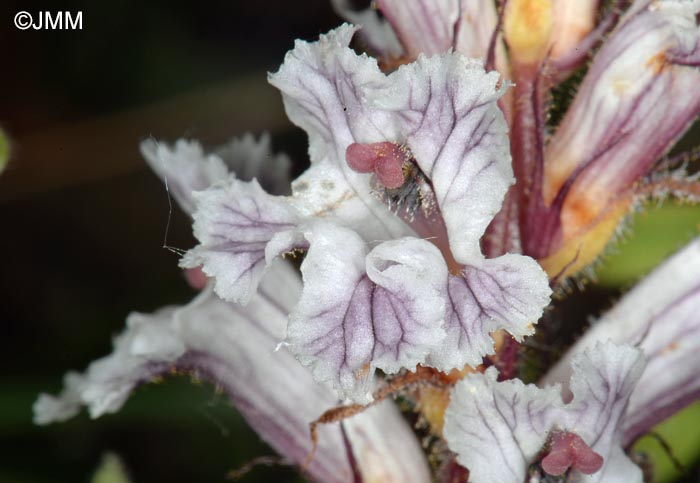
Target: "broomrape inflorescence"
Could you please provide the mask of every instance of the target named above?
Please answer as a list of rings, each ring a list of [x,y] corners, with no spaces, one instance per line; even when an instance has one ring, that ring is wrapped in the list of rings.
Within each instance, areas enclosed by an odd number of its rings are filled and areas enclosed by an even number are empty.
[[[112,355],[92,364],[84,375],[69,374],[60,397],[42,395],[34,407],[38,424],[67,419],[86,404],[94,417],[119,409],[134,387],[174,368],[186,368],[219,382],[250,423],[271,445],[318,481],[430,481],[430,471],[416,439],[382,389],[385,381],[411,380],[442,381],[428,390],[407,393],[452,453],[443,449],[441,478],[459,471],[475,483],[539,481],[553,476],[594,482],[642,482],[642,472],[624,453],[634,439],[700,394],[687,371],[667,371],[668,367],[697,365],[698,296],[700,249],[695,241],[647,279],[597,324],[542,382],[569,384],[538,387],[513,379],[518,370],[517,343],[533,333],[555,287],[597,259],[625,215],[653,191],[672,185],[673,193],[693,201],[698,184],[668,161],[658,163],[700,112],[700,0],[637,0],[621,12],[622,2],[605,10],[596,1],[510,0],[499,9],[489,0],[376,0],[377,10],[355,11],[339,0],[334,4],[347,19],[365,27],[345,24],[312,42],[297,41],[269,82],[280,90],[289,119],[308,134],[311,166],[285,190],[286,156],[271,156],[268,137],[256,142],[250,137],[209,155],[195,142],[179,141],[172,147],[148,141],[141,148],[151,167],[169,179],[176,200],[191,216],[199,244],[182,257],[182,267],[202,270],[211,280],[200,296],[183,308],[166,308],[150,316],[132,315]],[[562,122],[552,130],[546,119],[552,90],[585,63],[592,47],[598,50]],[[377,407],[320,429],[314,458],[307,425],[341,402]],[[300,279],[281,257],[289,253],[304,253]],[[357,33],[380,61],[349,47]],[[632,302],[648,291],[657,292],[653,304]]]

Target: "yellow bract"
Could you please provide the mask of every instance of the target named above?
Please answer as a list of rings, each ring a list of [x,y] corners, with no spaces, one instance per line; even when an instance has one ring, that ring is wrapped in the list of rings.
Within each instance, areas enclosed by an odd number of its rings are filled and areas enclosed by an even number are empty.
[[[595,222],[586,229],[580,231],[578,236],[572,236],[564,240],[560,249],[551,255],[538,261],[551,279],[556,277],[562,279],[575,274],[591,264],[599,257],[616,231],[623,217],[630,209],[631,199],[627,198],[618,203],[615,207],[607,212],[599,221]]]

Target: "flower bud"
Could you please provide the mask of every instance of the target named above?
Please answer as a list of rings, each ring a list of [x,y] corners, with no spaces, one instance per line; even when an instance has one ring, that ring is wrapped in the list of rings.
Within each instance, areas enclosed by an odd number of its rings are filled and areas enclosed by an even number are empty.
[[[641,349],[647,360],[647,365],[631,397],[623,425],[623,444],[627,446],[655,425],[700,397],[700,380],[697,376],[697,368],[700,362],[700,240],[695,239],[644,279],[628,293],[585,334],[543,378],[542,384],[566,383],[571,372],[571,359],[602,341],[611,340],[616,343],[632,344]]]
[[[553,27],[553,6],[551,0],[511,0],[507,4],[504,16],[504,35],[514,61],[521,64],[535,64],[546,55]]]
[[[553,249],[550,258],[542,261],[550,275],[558,273],[568,264],[567,273],[571,273],[590,263],[601,251],[635,198],[634,185],[649,173],[657,161],[686,130],[700,111],[700,72],[696,67],[700,62],[700,29],[695,16],[700,8],[697,2],[666,0],[633,7],[597,55],[573,103],[547,148],[545,155],[544,200],[547,205],[559,204],[561,229],[558,254]]]
[[[553,15],[554,19],[550,42],[550,50],[549,54],[552,59],[557,59],[565,56],[575,50],[581,40],[587,36],[594,28],[599,0],[555,0],[553,7]]]

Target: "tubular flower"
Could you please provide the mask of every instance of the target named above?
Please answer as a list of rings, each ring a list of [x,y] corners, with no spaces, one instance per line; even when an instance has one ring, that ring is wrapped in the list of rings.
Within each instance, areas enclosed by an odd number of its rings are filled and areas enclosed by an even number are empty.
[[[540,200],[531,201],[526,230],[522,230],[524,251],[542,260],[543,265],[552,276],[562,272],[570,274],[588,264],[603,248],[622,218],[645,193],[639,186],[656,166],[658,161],[687,129],[700,112],[700,93],[697,88],[700,78],[700,28],[697,23],[700,1],[663,0],[654,2],[637,1],[625,15],[595,57],[588,72],[563,120],[545,147]],[[536,180],[532,186],[536,191],[540,185]]]
[[[642,472],[624,452],[641,434],[700,394],[693,368],[697,367],[700,290],[700,242],[695,241],[642,282],[592,328],[536,386],[519,381],[519,342],[533,333],[556,283],[586,267],[599,256],[625,215],[644,198],[673,182],[700,192],[698,182],[662,158],[700,113],[700,0],[635,0],[623,15],[615,4],[598,24],[599,0],[510,0],[497,6],[492,0],[376,0],[370,10],[353,10],[349,0],[332,0],[337,12],[363,28],[345,24],[312,42],[298,41],[268,81],[281,92],[287,116],[308,135],[310,167],[290,184],[288,157],[270,155],[270,139],[247,137],[207,155],[196,142],[179,141],[173,146],[144,141],[141,152],[191,218],[197,243],[179,262],[203,293],[188,305],[130,317],[110,356],[91,364],[84,374],[69,373],[61,396],[41,395],[34,408],[37,423],[65,420],[86,405],[94,417],[118,410],[135,387],[171,370],[190,371],[222,386],[254,429],[289,461],[301,465],[313,448],[307,425],[326,422],[340,411],[364,413],[335,425],[321,426],[316,455],[305,468],[312,481],[427,482],[432,477],[416,440],[394,406],[382,399],[399,388],[430,425],[438,464],[432,473],[442,482],[507,483],[558,481],[642,483]],[[560,125],[547,125],[555,88],[584,63],[589,52],[597,52]],[[355,33],[378,60],[349,48]],[[301,279],[281,258],[301,255]],[[683,197],[683,187],[669,190]]]
[[[429,56],[445,53],[452,50],[468,57],[485,59],[487,65],[491,67],[495,66],[504,77],[508,78],[508,65],[503,42],[494,38],[498,20],[495,3],[489,0],[443,0],[439,1],[419,0],[378,0],[372,8],[360,11],[353,10],[350,6],[348,0],[331,0],[339,14],[349,21],[363,27],[359,34],[376,54],[384,66],[391,67],[417,59],[421,54]],[[379,18],[380,11],[383,17]]]
[[[578,474],[577,481],[613,483],[642,483],[642,472],[625,454],[621,446],[624,419],[630,396],[644,369],[644,360],[640,351],[628,346],[618,346],[609,343],[597,345],[571,359],[572,374],[570,384],[574,399],[566,405],[562,400],[561,387],[557,385],[540,388],[516,380],[496,382],[497,372],[491,367],[483,374],[471,374],[458,383],[453,390],[451,403],[446,412],[444,434],[449,446],[457,455],[457,460],[470,470],[470,483],[523,483],[528,475],[536,481],[547,475],[560,475],[568,472]]]
[[[700,397],[700,381],[697,377],[696,371],[700,361],[700,340],[697,336],[700,325],[700,241],[695,239],[639,283],[611,310],[596,323],[542,380],[547,383],[564,382],[568,379],[570,358],[602,341],[611,340],[617,343],[635,344],[647,358],[647,366],[631,397],[624,423],[623,443],[627,446],[653,426]]]
[[[633,289],[584,336],[542,379],[543,389],[516,381],[496,382],[496,372],[492,367],[484,374],[470,374],[456,385],[446,413],[444,434],[450,448],[457,453],[458,461],[470,469],[470,482],[523,482],[526,475],[537,477],[575,472],[580,480],[610,483],[642,482],[642,472],[624,454],[623,448],[627,448],[655,425],[697,399],[700,394],[700,385],[696,376],[699,357],[697,332],[700,326],[700,241],[696,239],[657,269]]]
[[[347,47],[356,29],[346,24],[311,44],[299,41],[270,82],[281,90],[289,118],[309,134],[311,167],[292,184],[292,197],[269,196],[256,184],[232,179],[197,194],[194,230],[200,244],[183,258],[183,267],[199,267],[216,280],[215,291],[224,299],[244,303],[249,300],[265,270],[276,256],[294,250],[309,250],[301,267],[305,284],[299,304],[291,314],[287,342],[300,361],[310,367],[319,382],[330,381],[343,397],[369,403],[376,369],[392,374],[424,364],[444,370],[480,364],[483,356],[494,352],[490,333],[503,328],[519,339],[529,334],[549,299],[548,280],[534,260],[515,254],[488,260],[480,253],[479,239],[499,207],[512,178],[505,121],[496,104],[501,94],[496,73],[486,73],[481,64],[454,53],[419,59],[388,76],[380,72],[374,59],[357,55]]]
[[[291,267],[279,260],[272,269],[271,276],[260,285],[245,308],[220,300],[209,287],[186,306],[164,308],[153,314],[131,314],[127,320],[126,330],[114,340],[114,353],[92,363],[84,374],[67,373],[63,392],[57,396],[42,394],[34,405],[34,419],[38,425],[70,419],[85,405],[93,418],[118,411],[137,387],[160,377],[175,373],[188,373],[211,382],[222,388],[250,425],[260,436],[291,463],[301,466],[312,481],[345,483],[359,478],[368,482],[405,482],[426,483],[430,481],[427,464],[416,438],[391,401],[385,401],[350,420],[319,428],[318,446],[314,449],[308,426],[327,409],[337,404],[337,397],[329,388],[319,385],[286,348],[276,348],[286,334],[287,316],[299,296],[302,281]],[[268,135],[256,141],[249,135],[223,147],[214,154],[205,154],[198,143],[181,140],[172,147],[150,140],[142,143],[142,152],[155,171],[166,179],[178,204],[191,215],[195,191],[206,188],[228,174],[229,167],[237,169],[244,176],[259,176],[270,189],[285,190],[284,180],[289,162],[284,155],[271,156]],[[315,457],[304,465],[313,448]]]
[[[491,1],[446,0],[437,2],[378,0],[375,10],[353,11],[344,0],[335,0],[336,9],[348,19],[365,25],[362,34],[389,70],[424,55],[440,55],[450,51],[484,59],[489,68],[495,67],[505,79],[513,79],[516,85],[498,100],[511,130],[510,144],[516,181],[481,243],[488,257],[517,252],[538,259],[553,280],[572,276],[595,260],[613,236],[623,217],[649,195],[671,193],[683,197],[685,192],[698,193],[700,187],[663,188],[666,184],[679,185],[658,163],[700,113],[700,95],[695,87],[700,82],[699,57],[700,28],[697,19],[699,0],[636,0],[620,20],[617,3],[596,23],[601,3],[596,0],[571,2],[563,0],[514,0],[506,2],[499,14]],[[560,125],[549,129],[546,124],[553,88],[578,68],[601,41],[601,46]],[[662,189],[652,189],[650,179]],[[369,39],[390,39],[383,43]]]
[[[214,383],[226,393],[253,429],[269,444],[292,463],[301,466],[313,449],[307,425],[338,401],[332,391],[315,383],[311,376],[286,349],[274,350],[285,331],[287,313],[300,287],[298,276],[290,267],[280,264],[244,310],[240,306],[224,302],[207,289],[185,307],[167,307],[151,315],[133,314],[128,318],[126,331],[114,340],[114,353],[91,364],[85,374],[69,373],[65,379],[65,390],[58,396],[41,395],[34,407],[35,421],[41,425],[73,417],[85,404],[93,418],[118,411],[134,389],[140,385],[174,372],[187,373]],[[357,473],[367,482],[430,482],[428,468],[418,442],[392,402],[386,401],[348,421],[320,428],[319,442],[314,457],[305,470],[314,481],[346,483]]]

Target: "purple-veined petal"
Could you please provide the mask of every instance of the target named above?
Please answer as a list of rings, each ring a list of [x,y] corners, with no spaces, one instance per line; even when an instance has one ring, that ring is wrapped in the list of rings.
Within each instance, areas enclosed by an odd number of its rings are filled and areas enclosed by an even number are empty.
[[[643,370],[644,362],[640,352],[630,347],[618,346],[608,343],[584,352],[572,360],[573,373],[571,383],[575,398],[568,404],[563,403],[558,385],[541,388],[515,380],[497,382],[497,370],[491,367],[483,374],[470,374],[455,386],[445,418],[444,434],[450,448],[457,453],[458,461],[470,470],[470,481],[477,483],[522,483],[530,466],[542,451],[552,431],[564,431],[577,435],[595,452],[604,457],[603,469],[590,475],[579,475],[582,481],[611,483],[642,482],[641,470],[627,458],[621,448],[622,417],[630,395]]]
[[[421,54],[428,56],[445,53],[452,50],[468,57],[486,59],[489,55],[489,49],[497,23],[497,15],[494,1],[488,0],[442,0],[438,1],[420,0],[378,0],[377,5],[399,36],[410,59],[415,59]],[[507,75],[509,68],[503,43],[499,40],[496,45],[495,56],[495,65],[502,74]],[[374,13],[369,10],[362,13],[369,16]],[[356,21],[346,17],[356,23],[363,23],[360,19]]]
[[[404,368],[411,369],[424,360],[429,351],[438,345],[445,336],[442,327],[445,308],[442,289],[447,273],[447,268],[438,249],[425,240],[405,238],[382,243],[370,251],[363,240],[355,233],[345,228],[325,224],[312,227],[305,235],[310,247],[301,269],[304,279],[304,288],[299,304],[290,317],[288,339],[291,349],[303,364],[311,367],[318,382],[330,381],[340,394],[359,403],[370,403],[375,371],[378,367],[387,373],[395,373]]]
[[[293,184],[294,202],[297,209],[305,215],[335,216],[370,240],[393,238],[411,233],[407,226],[372,194],[368,174],[355,173],[345,162],[346,147],[354,142],[365,143],[396,140],[397,136],[392,114],[368,106],[364,99],[364,89],[373,90],[386,85],[388,79],[380,71],[375,60],[365,55],[358,56],[348,46],[357,28],[346,24],[320,37],[319,41],[312,43],[297,41],[294,49],[288,52],[279,71],[269,76],[269,82],[282,92],[286,111],[291,121],[306,131],[309,137],[309,151],[312,167]]]
[[[257,140],[248,132],[242,137],[233,139],[210,154],[205,153],[201,145],[196,141],[178,140],[173,146],[151,139],[144,140],[140,146],[141,153],[151,168],[164,182],[175,200],[187,214],[192,215],[196,208],[193,192],[203,190],[216,183],[226,179],[230,171],[236,173],[237,177],[245,181],[257,179],[266,190],[275,194],[285,194],[289,192],[291,162],[285,154],[272,154],[270,136],[266,132]]]
[[[480,61],[467,59],[459,54],[445,54],[428,59],[422,56],[414,63],[403,66],[389,76],[390,82],[386,89],[367,93],[378,107],[396,111],[401,132],[419,166],[432,182],[438,204],[446,226],[452,252],[457,262],[466,263],[481,257],[479,240],[488,225],[501,207],[505,193],[514,180],[513,176],[506,122],[496,103],[505,90],[497,87],[499,76],[497,72],[486,73]]]
[[[194,215],[194,233],[200,244],[185,254],[180,264],[183,268],[194,268],[200,266],[206,275],[215,278],[215,292],[226,300],[245,304],[252,296],[270,260],[293,247],[282,244],[269,244],[276,236],[295,229],[299,216],[283,197],[275,197],[264,192],[256,180],[246,183],[231,176],[228,180],[196,193],[197,210]],[[279,251],[271,253],[275,245]]]
[[[558,387],[550,387],[543,389],[514,380],[497,383],[497,369],[489,368],[485,374],[469,375],[455,386],[446,412],[443,433],[450,449],[456,453],[458,461],[470,471],[470,481],[477,483],[523,483],[528,466],[545,444],[555,413],[561,402]]]
[[[399,57],[403,54],[403,49],[390,24],[380,17],[375,9],[371,7],[363,10],[355,10],[352,6],[350,0],[330,0],[336,12],[350,23],[355,24],[362,27],[359,34],[372,50],[381,55],[392,57]]]
[[[377,5],[396,32],[407,53],[414,59],[422,53],[428,56],[444,53],[454,46],[454,37],[460,13],[460,0],[442,0],[438,1],[422,0],[377,0]]]
[[[421,54],[428,56],[444,53],[452,49],[466,56],[476,58],[486,58],[493,33],[496,27],[497,19],[495,5],[491,0],[442,0],[434,2],[423,0],[379,0],[376,5],[387,21],[380,20],[375,9],[371,7],[361,11],[352,10],[348,5],[347,0],[332,0],[336,10],[347,20],[363,27],[359,34],[367,41],[369,45],[383,55],[398,57],[405,51],[411,58],[416,58]]]
[[[505,329],[518,340],[534,332],[534,325],[539,319],[549,302],[551,292],[547,278],[537,263],[531,258],[513,254],[508,254],[498,258],[478,261],[465,266],[460,276],[449,275],[447,287],[447,312],[445,325],[446,337],[440,348],[432,353],[428,360],[430,366],[445,370],[464,367],[465,363],[475,367],[481,363],[483,356],[494,353],[494,343],[490,334],[500,329]]]
[[[192,215],[196,209],[193,192],[205,189],[216,182],[225,179],[228,175],[228,169],[220,157],[212,154],[206,155],[198,142],[194,141],[178,140],[172,147],[167,144],[159,142],[153,139],[147,139],[142,142],[140,146],[141,153],[151,168],[164,182],[179,205],[187,214]]]
[[[545,183],[545,202],[550,203],[564,186],[571,185],[563,206],[562,222],[565,239],[575,235],[594,220],[618,197],[644,176],[692,123],[700,111],[700,70],[696,67],[700,60],[700,30],[696,18],[700,5],[697,1],[662,0],[651,2],[636,2],[597,54],[572,104],[546,150]]]
[[[593,326],[544,378],[545,382],[564,382],[569,376],[568,364],[572,357],[599,341],[610,340],[620,343],[635,344],[643,351],[648,360],[647,366],[631,398],[624,424],[624,443],[629,444],[652,427],[700,396],[700,381],[697,376],[697,368],[700,363],[700,292],[700,241],[696,239],[668,260],[643,280],[627,294]]]
[[[298,363],[286,348],[274,349],[284,337],[287,312],[295,302],[301,287],[298,275],[289,267],[279,262],[246,308],[224,302],[207,290],[185,307],[164,309],[153,315],[130,315],[126,331],[115,340],[113,354],[91,364],[84,375],[67,375],[67,387],[60,396],[41,395],[34,407],[36,423],[43,424],[64,420],[76,414],[83,404],[89,408],[92,418],[119,410],[134,389],[156,377],[169,374],[174,369],[189,371],[216,384],[223,389],[254,430],[277,451],[295,464],[301,465],[312,449],[308,424],[338,402],[331,390],[315,383],[309,372]],[[430,479],[426,462],[418,442],[391,401],[386,401],[342,423],[319,427],[318,449],[306,470],[311,481],[338,483],[353,482],[355,470],[367,481],[428,483]]]

